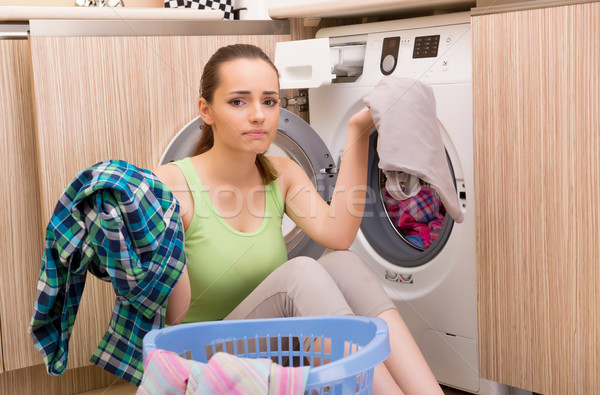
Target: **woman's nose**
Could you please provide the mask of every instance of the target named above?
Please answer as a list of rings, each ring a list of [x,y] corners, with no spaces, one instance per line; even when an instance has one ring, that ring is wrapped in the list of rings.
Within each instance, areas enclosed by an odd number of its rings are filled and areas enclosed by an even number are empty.
[[[261,103],[254,103],[251,107],[250,117],[250,121],[253,122],[261,122],[265,119],[265,115],[263,111]]]

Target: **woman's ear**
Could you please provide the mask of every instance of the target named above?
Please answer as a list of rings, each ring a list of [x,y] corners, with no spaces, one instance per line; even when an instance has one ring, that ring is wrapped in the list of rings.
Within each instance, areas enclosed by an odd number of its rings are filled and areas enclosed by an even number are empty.
[[[204,98],[200,98],[198,102],[199,113],[203,120],[205,124],[211,125],[214,123],[210,106]]]

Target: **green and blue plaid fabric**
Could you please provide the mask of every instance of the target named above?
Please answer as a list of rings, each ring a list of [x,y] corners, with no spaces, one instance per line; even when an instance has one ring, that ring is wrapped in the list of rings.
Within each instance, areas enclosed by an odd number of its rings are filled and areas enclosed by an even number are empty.
[[[30,333],[37,349],[42,353],[49,375],[59,375],[65,372],[68,355],[68,343],[84,288],[87,271],[106,281],[111,281],[116,295],[110,326],[90,360],[104,369],[137,385],[141,382],[143,368],[142,341],[144,335],[150,330],[163,327],[167,298],[185,266],[185,255],[183,247],[183,228],[181,224],[178,202],[165,185],[160,182],[152,172],[138,168],[125,161],[103,161],[84,170],[70,182],[57,204],[46,230],[46,242],[38,284],[37,298],[30,326]]]

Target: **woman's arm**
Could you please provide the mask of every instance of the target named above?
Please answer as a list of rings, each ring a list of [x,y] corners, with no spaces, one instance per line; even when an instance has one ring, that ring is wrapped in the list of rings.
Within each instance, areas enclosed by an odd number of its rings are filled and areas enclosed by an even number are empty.
[[[191,292],[189,278],[187,270],[185,266],[179,279],[168,298],[165,321],[166,325],[176,325],[182,322],[183,319],[186,315],[190,304],[191,296]]]
[[[287,163],[285,171],[281,173],[284,177],[286,213],[300,228],[314,240],[328,248],[335,249],[348,249],[353,241],[359,228],[364,213],[366,190],[369,134],[373,126],[373,122],[369,110],[365,108],[350,118],[345,147],[331,204],[330,206],[322,199],[305,173],[297,164]]]
[[[184,267],[181,275],[168,298],[165,321],[167,325],[175,325],[180,323],[187,313],[190,304],[191,296],[191,291],[187,267]],[[179,203],[180,213],[182,220],[182,226],[186,229],[189,224],[187,218],[189,207],[189,192],[186,187],[181,187],[186,184],[183,176],[176,166],[170,165],[164,165],[153,169],[153,173],[169,188]]]

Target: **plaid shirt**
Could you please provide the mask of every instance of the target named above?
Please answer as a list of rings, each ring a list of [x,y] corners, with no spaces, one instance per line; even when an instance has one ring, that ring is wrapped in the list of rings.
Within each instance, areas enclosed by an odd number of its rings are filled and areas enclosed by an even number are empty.
[[[142,345],[143,336],[152,329],[163,327],[167,298],[185,266],[185,256],[183,248],[183,236],[178,203],[169,190],[151,172],[122,161],[104,161],[80,172],[67,187],[57,204],[46,231],[46,243],[38,284],[38,293],[29,331],[36,347],[42,353],[49,375],[63,374],[67,364],[69,339],[84,288],[87,271],[104,280],[112,282],[116,297],[109,328],[90,360],[104,369],[137,385],[141,382],[143,368]]]

